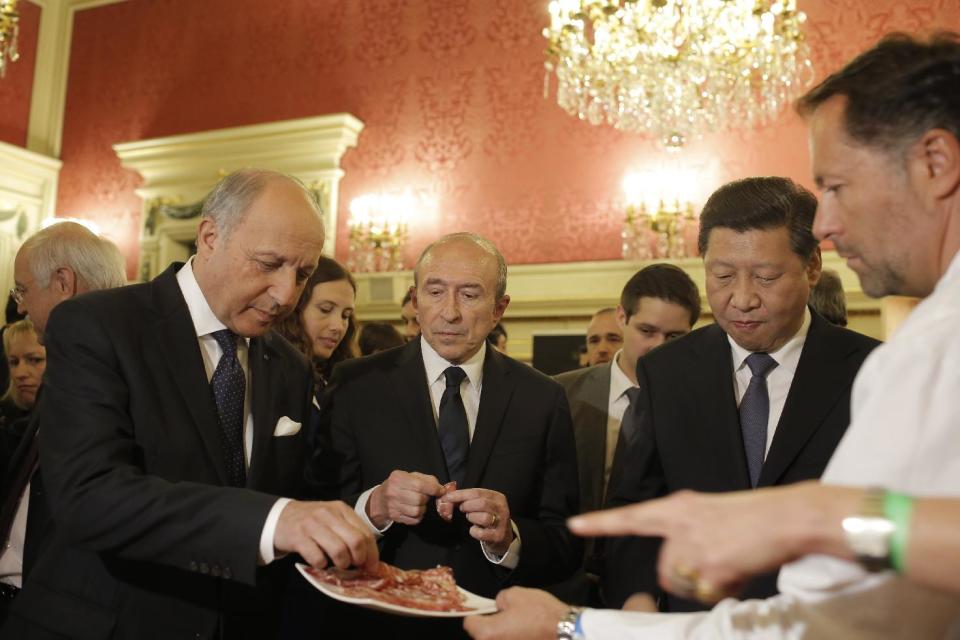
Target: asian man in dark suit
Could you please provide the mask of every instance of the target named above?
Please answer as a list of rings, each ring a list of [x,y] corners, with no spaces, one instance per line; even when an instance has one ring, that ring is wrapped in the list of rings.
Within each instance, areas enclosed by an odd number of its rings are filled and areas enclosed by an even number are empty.
[[[13,606],[4,638],[270,638],[276,634],[286,566],[274,558],[294,551],[313,564],[365,565],[377,560],[374,538],[346,504],[290,501],[302,492],[303,437],[299,427],[309,414],[311,386],[307,364],[292,346],[270,330],[276,320],[291,309],[320,255],[324,232],[314,197],[298,181],[273,171],[245,170],[226,176],[207,197],[198,230],[196,254],[186,265],[174,265],[150,283],[82,295],[56,305],[46,331],[48,363],[40,405],[40,461],[56,531]]]
[[[581,547],[565,527],[565,518],[576,512],[578,500],[576,453],[568,406],[560,384],[487,346],[485,339],[507,308],[505,261],[491,242],[470,233],[448,235],[426,248],[415,268],[414,301],[422,334],[406,346],[338,365],[323,401],[317,447],[311,470],[317,489],[349,501],[380,539],[381,558],[405,569],[451,566],[460,587],[491,598],[503,587],[512,584],[548,584],[572,573],[581,559]],[[354,610],[342,612],[367,633],[379,629],[393,636],[439,637],[461,633],[454,621],[416,623],[393,617],[361,616]],[[446,483],[456,480],[456,490],[447,492]],[[453,513],[449,522],[438,512]]]
[[[623,288],[620,301],[614,312],[623,346],[613,354],[610,362],[561,374],[555,377],[564,387],[571,409],[577,446],[580,493],[580,512],[599,510],[603,505],[622,418],[630,403],[631,395],[637,393],[636,367],[638,359],[665,342],[689,333],[701,313],[700,291],[689,275],[675,265],[660,263],[645,267],[633,275]],[[566,602],[583,605],[599,603],[596,587],[596,568],[592,557],[593,541],[588,539],[585,567],[572,578],[549,589]]]
[[[716,321],[641,358],[636,371],[641,393],[624,418],[610,482],[608,505],[617,507],[687,489],[719,492],[785,484],[819,477],[848,426],[851,385],[863,361],[878,341],[830,324],[807,307],[810,289],[817,281],[821,267],[820,250],[811,230],[817,204],[815,196],[786,178],[751,178],[727,184],[712,195],[702,211],[699,246],[705,264],[707,296]],[[609,605],[620,607],[633,592],[657,593],[656,562],[659,540],[627,538],[610,540],[605,546],[604,595]],[[765,597],[776,593],[776,573],[756,579],[745,587],[744,598]],[[700,610],[702,604],[666,595],[660,599],[661,610],[677,611]]]

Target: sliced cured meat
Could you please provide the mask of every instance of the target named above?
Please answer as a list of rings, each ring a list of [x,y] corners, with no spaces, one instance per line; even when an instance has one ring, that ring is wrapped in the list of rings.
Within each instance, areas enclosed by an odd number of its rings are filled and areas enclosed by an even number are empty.
[[[403,570],[381,562],[371,569],[339,569],[334,567],[325,569],[308,569],[310,575],[348,597],[372,599],[400,606],[429,611],[466,611],[470,609],[464,606],[464,598],[457,588],[451,568],[441,566],[426,570]]]

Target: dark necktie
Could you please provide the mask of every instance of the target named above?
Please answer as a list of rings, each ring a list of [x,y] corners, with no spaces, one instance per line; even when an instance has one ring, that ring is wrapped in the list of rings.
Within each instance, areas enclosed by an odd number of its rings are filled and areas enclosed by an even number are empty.
[[[625,392],[629,401],[629,405],[625,411],[621,420],[619,438],[626,439],[625,444],[629,444],[636,436],[639,427],[640,417],[637,408],[637,403],[640,392],[640,387],[630,387]]]
[[[31,440],[23,457],[19,461],[19,466],[13,470],[11,482],[6,488],[7,494],[4,498],[0,516],[0,545],[5,544],[10,535],[18,506],[25,489],[38,465],[38,440],[35,434],[31,434]]]
[[[222,329],[211,334],[220,346],[223,352],[210,383],[216,405],[220,431],[221,444],[230,485],[241,487],[246,484],[246,474],[243,437],[243,412],[245,396],[246,377],[237,357],[237,335],[228,329]]]
[[[765,457],[769,411],[769,399],[766,378],[767,373],[779,364],[766,353],[758,352],[748,356],[745,361],[753,374],[740,405],[740,420],[745,452],[752,486],[756,487]]]
[[[466,465],[469,448],[469,433],[467,419],[460,391],[460,386],[467,374],[459,367],[450,366],[444,372],[446,386],[440,402],[438,424],[439,436],[449,475],[451,480],[456,480],[462,488],[466,470]]]

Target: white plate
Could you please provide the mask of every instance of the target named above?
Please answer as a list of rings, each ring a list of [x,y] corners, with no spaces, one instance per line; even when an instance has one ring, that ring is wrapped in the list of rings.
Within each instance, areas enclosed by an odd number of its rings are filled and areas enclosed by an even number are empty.
[[[462,605],[468,609],[464,611],[431,611],[397,605],[367,598],[362,598],[348,596],[339,591],[338,587],[320,582],[307,571],[307,565],[299,563],[295,566],[307,581],[324,594],[337,600],[366,608],[405,616],[424,617],[453,618],[484,614],[495,613],[497,609],[494,600],[482,597],[458,587],[459,592],[466,598]]]

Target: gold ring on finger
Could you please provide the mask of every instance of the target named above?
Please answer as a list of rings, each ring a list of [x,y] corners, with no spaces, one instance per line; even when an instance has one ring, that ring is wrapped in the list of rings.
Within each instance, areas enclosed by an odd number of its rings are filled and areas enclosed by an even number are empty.
[[[710,582],[702,579],[697,579],[695,585],[695,594],[698,600],[702,602],[712,604],[720,600],[722,595],[719,590]]]
[[[490,528],[495,528],[497,525],[499,521],[498,516],[496,513],[492,513],[492,519],[491,523]]]
[[[676,589],[685,593],[693,594],[697,591],[698,577],[698,572],[694,569],[682,564],[677,564],[671,570],[671,576],[670,581]]]

